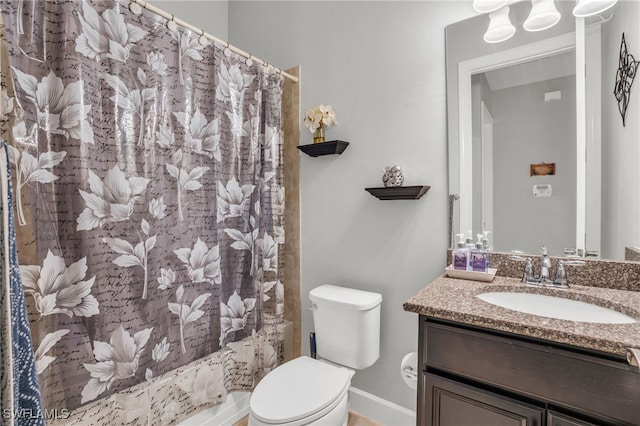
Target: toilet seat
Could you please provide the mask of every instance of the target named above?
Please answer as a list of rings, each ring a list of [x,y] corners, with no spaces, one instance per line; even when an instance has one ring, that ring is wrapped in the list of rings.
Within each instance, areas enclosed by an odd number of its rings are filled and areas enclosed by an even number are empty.
[[[266,424],[305,424],[323,416],[335,408],[347,395],[353,372],[347,369],[330,365],[318,360],[303,356],[279,366],[262,379],[253,392],[250,401],[251,415],[257,420]]]

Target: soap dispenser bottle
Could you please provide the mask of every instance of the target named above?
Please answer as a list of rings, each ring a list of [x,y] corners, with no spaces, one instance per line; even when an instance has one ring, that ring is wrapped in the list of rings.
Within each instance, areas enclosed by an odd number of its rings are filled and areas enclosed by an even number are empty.
[[[473,234],[471,229],[467,233],[465,246],[468,253],[468,259],[467,268],[468,272],[473,270],[472,260],[471,256],[472,252],[476,250],[476,244],[474,244],[473,239]]]
[[[490,231],[483,231],[483,239],[482,237],[483,248],[488,252],[492,251],[491,244],[490,246],[489,234],[492,232]]]
[[[459,270],[467,270],[469,263],[469,251],[465,245],[464,234],[457,234],[458,241],[457,246],[452,252],[453,268]]]
[[[471,270],[477,272],[481,272],[485,273],[488,272],[488,253],[484,250],[482,240],[483,235],[478,233],[478,240],[476,244],[475,249],[471,251]]]

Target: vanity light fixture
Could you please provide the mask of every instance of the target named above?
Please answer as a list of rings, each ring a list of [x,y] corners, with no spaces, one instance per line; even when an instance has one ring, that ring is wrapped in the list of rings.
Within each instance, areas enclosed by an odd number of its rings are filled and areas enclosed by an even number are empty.
[[[498,43],[507,40],[513,36],[516,30],[509,20],[509,5],[525,0],[473,0],[473,7],[476,12],[489,14],[490,22],[484,37],[486,43]],[[553,0],[531,0],[532,8],[523,25],[524,29],[531,32],[542,31],[552,27],[559,22],[561,15],[557,9]],[[577,0],[577,4],[573,10],[573,16],[582,18],[597,15],[615,5],[618,0]]]
[[[505,41],[512,37],[516,31],[515,27],[511,23],[509,17],[509,6],[505,6],[489,14],[490,20],[489,27],[483,37],[484,41],[488,43],[497,43]]]
[[[612,7],[617,3],[617,0],[578,0],[577,4],[573,10],[573,15],[577,17],[586,17],[596,15],[607,10]]]
[[[511,0],[473,0],[473,6],[474,10],[479,13],[489,13],[494,12],[509,4]]]
[[[532,32],[545,30],[554,26],[559,22],[561,15],[556,8],[553,0],[532,0],[532,7],[528,17],[523,24],[523,28],[528,31]]]

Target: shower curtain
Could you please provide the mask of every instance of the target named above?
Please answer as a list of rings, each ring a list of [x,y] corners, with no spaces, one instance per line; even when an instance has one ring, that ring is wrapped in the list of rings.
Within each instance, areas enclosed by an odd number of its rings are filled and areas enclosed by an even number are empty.
[[[196,406],[221,402],[229,390],[250,389],[281,358],[280,335],[264,334],[283,319],[284,189],[283,185],[281,100],[283,77],[255,64],[248,64],[227,49],[125,0],[1,0],[9,64],[2,62],[3,139],[7,139],[15,193],[20,271],[29,312],[36,368],[46,414],[54,416],[115,394],[109,401],[128,410],[127,421],[140,417],[151,423],[152,395],[132,408],[126,394],[146,383],[163,382],[177,369],[215,353],[213,364],[200,365],[193,377],[172,390]],[[168,415],[164,423],[173,421],[165,400],[154,416]]]

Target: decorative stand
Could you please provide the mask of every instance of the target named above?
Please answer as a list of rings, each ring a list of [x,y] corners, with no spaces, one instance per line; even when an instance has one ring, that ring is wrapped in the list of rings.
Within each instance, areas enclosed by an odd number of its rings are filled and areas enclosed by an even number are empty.
[[[430,188],[430,186],[404,186],[400,187],[383,187],[366,188],[364,189],[380,200],[416,200],[422,197]]]
[[[324,155],[336,154],[340,154],[346,149],[349,144],[349,142],[338,140],[324,142],[298,146],[296,147],[306,154],[311,156],[316,157]]]

